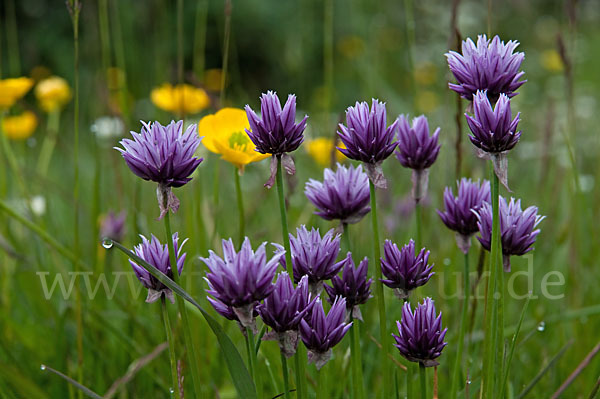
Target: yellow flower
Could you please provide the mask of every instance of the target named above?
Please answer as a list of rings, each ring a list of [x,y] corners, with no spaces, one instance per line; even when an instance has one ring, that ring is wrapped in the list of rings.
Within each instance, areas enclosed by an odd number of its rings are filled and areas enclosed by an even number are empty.
[[[160,109],[171,112],[178,115],[185,114],[195,114],[207,108],[210,104],[210,99],[204,90],[195,87],[187,84],[180,84],[176,86],[166,83],[157,88],[153,89],[151,93],[151,101]]]
[[[71,90],[66,80],[60,77],[52,76],[39,82],[36,86],[35,91],[35,95],[42,109],[46,112],[50,113],[62,109],[70,100],[72,96]]]
[[[0,110],[5,109],[11,107],[14,103],[25,95],[31,88],[33,84],[33,80],[24,76],[19,78],[12,78],[0,80]]]
[[[550,50],[545,50],[541,55],[541,63],[543,68],[551,72],[560,72],[564,70],[564,65],[560,55],[556,50],[552,49]]]
[[[331,156],[333,151],[336,144],[334,140],[329,138],[323,137],[318,137],[320,138],[313,139],[307,142],[306,147],[309,154],[318,164],[324,167],[327,167],[331,165]],[[346,158],[339,150],[335,150],[336,158],[337,162],[341,162]],[[340,141],[337,145],[341,148],[346,148]]]
[[[230,162],[242,171],[247,164],[268,158],[271,154],[261,154],[255,151],[255,146],[250,139],[244,129],[250,129],[247,117],[245,111],[241,109],[231,108],[223,108],[215,114],[208,115],[201,119],[199,123],[199,135],[204,137],[202,141],[203,145],[211,152],[221,155],[224,160]]]
[[[2,130],[6,137],[13,140],[23,140],[29,138],[34,132],[37,126],[37,119],[34,113],[30,111],[25,111],[19,115],[5,117],[2,121]]]

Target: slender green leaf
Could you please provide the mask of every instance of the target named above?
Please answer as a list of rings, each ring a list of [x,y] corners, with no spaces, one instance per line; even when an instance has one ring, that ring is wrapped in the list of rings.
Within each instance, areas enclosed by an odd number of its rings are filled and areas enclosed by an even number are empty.
[[[526,387],[517,397],[517,399],[521,399],[525,397],[533,388],[545,374],[560,358],[573,343],[575,341],[571,340],[564,346],[561,349],[548,363],[534,378]]]
[[[512,340],[505,366],[505,369],[503,375],[503,379],[501,387],[501,395],[498,397],[502,398],[504,397],[504,393],[507,382],[511,364],[516,344],[517,339],[520,331],[523,320],[531,298],[531,295],[529,295],[526,300],[522,310],[518,324]]]
[[[150,273],[174,292],[179,295],[198,309],[209,325],[216,337],[222,350],[230,373],[237,391],[242,399],[256,399],[257,397],[255,385],[246,367],[242,358],[237,349],[231,340],[223,330],[217,321],[204,309],[184,290],[156,268],[142,259],[119,243],[105,239],[104,245],[111,243],[137,263],[147,269]]]
[[[81,391],[87,396],[94,399],[102,399],[102,397],[88,388],[82,385],[73,379],[59,371],[45,365],[41,365],[41,370],[48,371],[57,375]]]

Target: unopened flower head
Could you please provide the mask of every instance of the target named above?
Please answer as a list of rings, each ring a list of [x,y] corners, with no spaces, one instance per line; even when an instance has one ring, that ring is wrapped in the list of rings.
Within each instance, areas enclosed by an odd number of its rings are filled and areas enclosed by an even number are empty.
[[[168,244],[161,244],[156,237],[152,235],[150,240],[141,235],[142,243],[134,248],[135,254],[146,262],[155,267],[169,278],[173,280],[173,274],[170,262]],[[141,265],[130,259],[129,261],[138,279],[148,290],[148,294],[146,302],[151,303],[157,301],[163,294],[174,304],[174,299],[173,292],[166,286],[150,273]],[[182,252],[182,248],[187,239],[179,247],[178,238],[178,233],[174,233],[172,238],[176,255],[177,270],[180,276],[184,265],[186,254]]]
[[[457,81],[457,85],[450,82],[449,87],[469,101],[473,100],[473,95],[479,90],[487,90],[491,100],[495,101],[502,94],[512,97],[519,93],[515,92],[526,80],[519,80],[525,73],[519,70],[524,57],[524,53],[514,51],[519,44],[516,40],[503,43],[497,35],[490,42],[485,35],[478,35],[477,45],[469,38],[462,43],[462,54],[452,51],[446,54],[450,70]]]
[[[102,217],[100,225],[100,234],[101,238],[108,238],[118,242],[122,241],[125,232],[125,228],[126,212],[122,211],[116,215],[112,210],[106,214]]]
[[[381,267],[382,273],[385,278],[381,280],[385,285],[395,290],[396,295],[401,299],[405,299],[409,297],[410,292],[417,287],[425,285],[434,273],[431,271],[434,265],[428,263],[430,252],[423,247],[419,253],[415,255],[415,242],[412,240],[400,250],[397,245],[389,240],[386,240],[384,244],[384,254],[385,258],[381,258]]]
[[[155,106],[165,111],[167,111],[179,116],[199,113],[210,105],[210,98],[203,89],[197,88],[188,84],[179,84],[175,86],[166,83],[152,90],[151,95],[151,99]]]
[[[381,169],[381,163],[392,154],[398,143],[394,141],[398,123],[397,119],[389,126],[387,126],[386,105],[373,98],[371,107],[365,102],[357,103],[346,110],[346,125],[340,124],[338,134],[342,142],[346,148],[338,147],[341,152],[349,158],[365,163],[367,174],[376,186],[386,188],[386,182]]]
[[[202,143],[209,151],[221,155],[221,158],[237,167],[241,173],[247,164],[263,160],[269,156],[268,154],[261,154],[256,151],[256,147],[249,137],[246,131],[250,126],[246,114],[244,110],[233,108],[223,108],[214,114],[208,115],[202,118],[199,123],[198,128],[199,135],[204,137]]]
[[[57,76],[52,76],[39,82],[36,86],[34,92],[41,108],[48,113],[59,111],[71,100],[72,96],[71,90],[66,80]]]
[[[205,278],[209,286],[208,293],[225,305],[233,308],[241,323],[246,327],[255,328],[253,310],[257,303],[267,297],[275,288],[272,282],[281,258],[284,253],[277,253],[267,262],[265,247],[266,243],[262,243],[256,251],[253,250],[249,239],[246,237],[239,252],[237,252],[231,239],[222,241],[223,257],[218,256],[213,251],[209,251],[209,258],[200,258],[207,266],[209,270]]]
[[[368,268],[368,257],[363,258],[357,268],[352,258],[352,254],[348,252],[342,273],[342,277],[337,275],[331,278],[331,286],[325,284],[324,287],[329,297],[328,301],[333,304],[338,296],[345,298],[348,313],[352,318],[362,320],[362,316],[358,305],[364,304],[372,297],[370,287],[373,280],[367,276]]]
[[[352,322],[345,324],[346,306],[345,299],[339,296],[334,302],[326,317],[321,300],[317,299],[310,315],[301,320],[300,328],[302,340],[309,351],[308,355],[309,363],[314,363],[318,370],[331,358],[332,353],[331,349],[340,342],[346,333],[352,327]]]
[[[183,121],[173,122],[164,127],[159,122],[149,123],[142,122],[143,127],[140,133],[131,132],[133,139],[124,139],[119,142],[124,148],[114,147],[120,152],[133,173],[145,180],[150,180],[158,183],[157,194],[159,205],[161,211],[160,218],[164,216],[169,209],[176,213],[180,203],[172,192],[170,187],[181,187],[191,180],[190,176],[202,161],[202,159],[195,157],[194,153],[199,145],[201,140],[196,133],[196,124],[191,125],[182,133]]]
[[[540,229],[535,229],[538,225],[545,217],[538,214],[538,207],[531,206],[522,211],[521,201],[511,198],[508,203],[504,197],[499,196],[500,228],[503,258],[504,270],[509,272],[511,268],[510,263],[510,256],[515,255],[520,256],[532,250],[538,234],[540,233]],[[485,202],[476,214],[478,219],[478,226],[480,234],[477,238],[485,249],[489,251],[491,247],[492,221],[493,212],[491,203]]]
[[[437,316],[434,302],[429,298],[425,298],[422,304],[418,303],[413,313],[409,302],[405,302],[402,311],[402,318],[401,322],[397,321],[398,335],[392,334],[396,342],[394,345],[407,360],[419,363],[426,367],[436,366],[439,364],[436,359],[441,355],[442,351],[447,344],[444,340],[448,328],[442,330],[441,313]]]
[[[474,182],[471,179],[463,178],[457,184],[458,189],[456,197],[453,195],[453,191],[451,187],[446,187],[444,193],[444,211],[436,210],[444,224],[450,229],[456,232],[457,236],[457,243],[460,249],[466,254],[469,249],[471,236],[478,231],[476,212],[482,207],[484,202],[490,202],[490,184],[487,180]]]
[[[341,223],[358,223],[370,210],[370,195],[368,177],[364,172],[361,165],[355,168],[352,164],[348,167],[338,164],[335,172],[328,168],[324,170],[324,177],[323,182],[311,179],[306,183],[305,190],[305,194],[318,210],[316,214],[327,220],[340,220]]]

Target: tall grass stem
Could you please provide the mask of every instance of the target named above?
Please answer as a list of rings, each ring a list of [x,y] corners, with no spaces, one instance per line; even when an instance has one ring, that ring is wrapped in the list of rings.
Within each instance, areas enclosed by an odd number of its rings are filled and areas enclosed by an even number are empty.
[[[181,399],[178,379],[177,368],[177,364],[175,352],[175,346],[168,312],[166,304],[166,300],[164,294],[161,297],[161,316],[165,330],[169,351],[170,364],[172,379],[173,390],[175,394],[176,399]]]

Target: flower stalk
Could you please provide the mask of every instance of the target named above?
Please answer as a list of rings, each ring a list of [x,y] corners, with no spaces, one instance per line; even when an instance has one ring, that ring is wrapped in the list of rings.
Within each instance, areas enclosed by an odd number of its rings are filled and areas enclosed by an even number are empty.
[[[465,332],[468,324],[468,314],[469,294],[470,290],[469,285],[470,284],[469,277],[469,263],[468,252],[464,254],[464,273],[463,292],[464,292],[459,333],[457,351],[452,377],[451,384],[450,397],[455,398],[457,394],[459,377],[461,372],[462,359],[467,356],[467,353],[463,353]]]
[[[293,277],[292,260],[289,239],[289,235],[286,210],[284,190],[283,183],[283,173],[282,166],[281,155],[277,155],[277,167],[276,182],[278,194],[278,199],[279,203],[282,232],[283,245],[285,250],[285,255],[288,274]]]
[[[245,218],[243,200],[242,192],[241,188],[239,171],[237,167],[234,167],[234,178],[236,191],[238,211],[239,223],[239,242],[240,247],[244,239],[245,235]]]
[[[173,390],[175,394],[175,399],[180,399],[180,391],[178,382],[177,367],[174,342],[169,318],[168,311],[166,305],[166,300],[164,294],[161,297],[161,316],[165,330],[167,340],[169,349],[170,364],[172,379]]]
[[[289,391],[290,391],[289,386],[289,376],[287,363],[287,359],[284,353],[280,352],[281,361],[282,365],[282,370],[284,385],[284,393],[283,397],[286,399],[290,398]]]
[[[377,214],[376,193],[375,186],[370,178],[369,182],[370,188],[371,214],[373,235],[373,263],[375,270],[376,282],[375,280],[376,290],[376,296],[379,316],[380,334],[380,340],[382,347],[380,362],[381,361],[383,381],[383,397],[390,398],[390,380],[387,355],[388,352],[386,343],[389,337],[387,331],[385,304],[383,285],[381,281],[382,277],[381,267],[379,265],[381,256],[380,255],[379,230],[378,225]]]
[[[197,363],[196,351],[191,334],[191,330],[189,325],[187,312],[184,300],[180,295],[176,295],[176,297],[179,313],[180,311],[183,326],[184,340],[190,366],[194,389],[192,397],[201,391],[201,387]],[[178,277],[176,255],[173,242],[170,221],[170,213],[167,211],[164,217],[164,222],[166,233],[166,237],[168,244],[170,262],[173,272],[173,281],[178,285]]]
[[[427,399],[427,380],[426,369],[423,363],[420,362],[419,365],[420,388],[420,392],[421,399]]]

